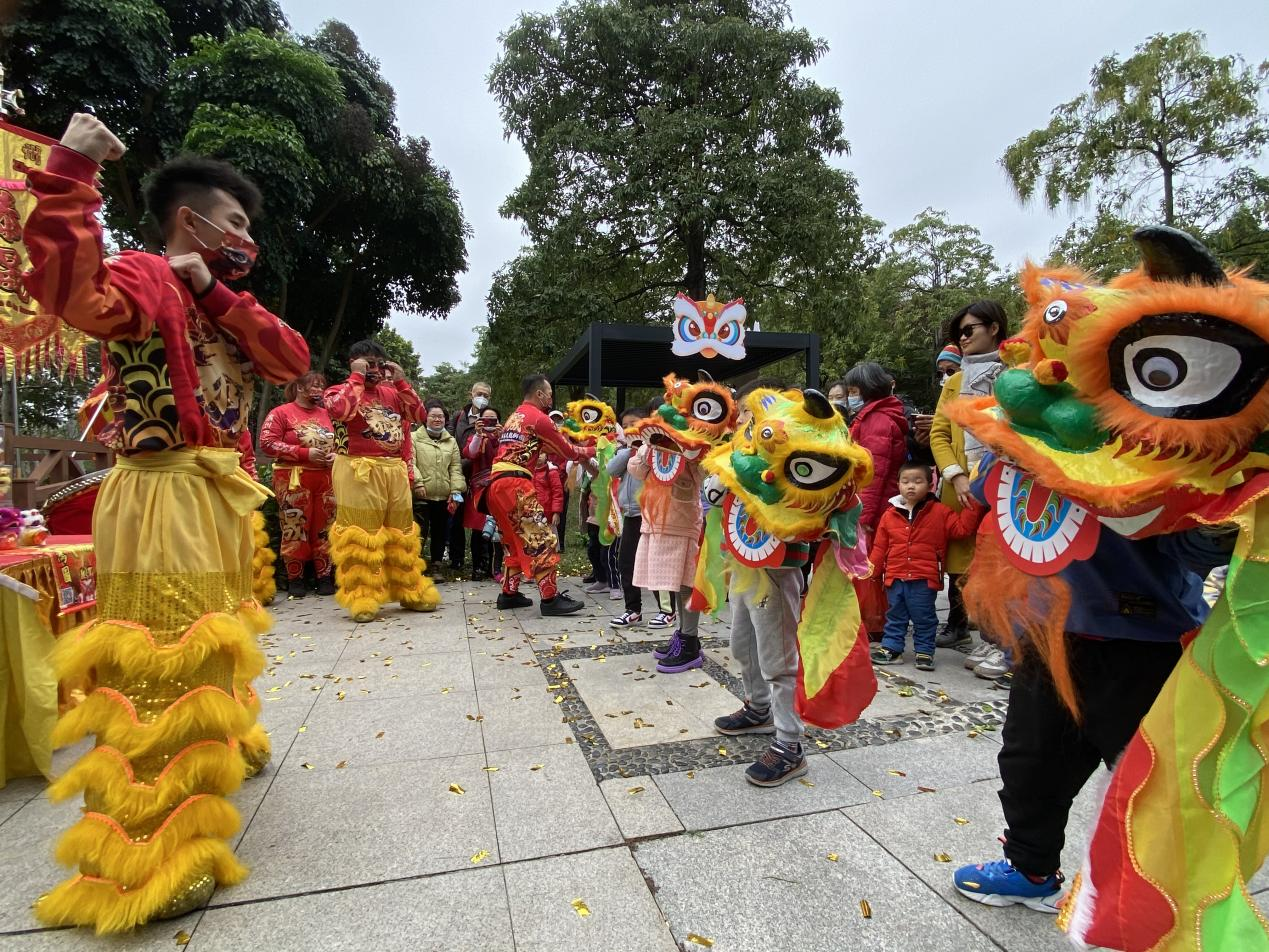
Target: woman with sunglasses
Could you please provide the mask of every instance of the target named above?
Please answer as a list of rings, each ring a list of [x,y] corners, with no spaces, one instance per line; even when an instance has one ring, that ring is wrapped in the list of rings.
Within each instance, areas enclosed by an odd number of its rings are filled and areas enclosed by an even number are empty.
[[[961,397],[991,396],[997,378],[1005,368],[997,351],[1008,333],[1007,316],[1001,304],[990,300],[979,300],[960,310],[949,322],[947,336],[949,344],[958,345],[961,353],[960,369],[945,380],[930,430],[930,447],[942,478],[940,500],[957,512],[971,503],[970,478],[972,471],[984,454],[984,447],[971,435],[952,422],[943,411],[947,403]],[[967,569],[975,551],[972,537],[949,543],[947,557],[950,609],[947,623],[936,639],[938,647],[954,647],[969,653],[966,664],[986,677],[998,677],[1009,671],[1001,652],[985,642],[970,652],[973,643],[961,595],[960,577]]]

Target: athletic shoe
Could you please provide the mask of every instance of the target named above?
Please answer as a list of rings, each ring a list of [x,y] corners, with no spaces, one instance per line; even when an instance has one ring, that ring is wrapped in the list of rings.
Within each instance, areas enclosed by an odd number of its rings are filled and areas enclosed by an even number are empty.
[[[665,644],[655,647],[652,652],[653,658],[658,661],[660,661],[674,653],[677,645],[681,639],[680,631],[676,630],[672,636],[671,640]]]
[[[586,606],[583,602],[572,598],[565,591],[560,591],[554,598],[542,600],[540,604],[540,612],[543,617],[570,615],[581,610]]]
[[[595,581],[584,587],[583,592],[590,594],[596,594],[608,591],[608,587],[607,583],[600,581]]]
[[[317,595],[322,596],[333,596],[336,592],[336,585],[332,574],[328,574],[318,579],[316,590]]]
[[[662,628],[671,626],[675,624],[677,620],[676,613],[660,611],[648,623],[649,627],[656,628]]]
[[[973,645],[973,641],[967,629],[957,628],[944,624],[936,635],[936,647],[943,648],[968,649]]]
[[[609,588],[609,600],[622,600],[624,597],[624,592],[619,588]]]
[[[719,717],[714,722],[715,730],[722,734],[729,735],[760,734],[773,734],[775,730],[772,713],[769,708],[765,713],[760,714],[746,701],[741,709],[730,715]]]
[[[533,603],[531,599],[519,592],[513,593],[502,592],[498,595],[496,606],[499,609],[513,609],[527,607],[531,607]]]
[[[775,787],[807,773],[808,766],[800,744],[789,745],[776,740],[745,773],[746,780],[754,785],[765,787]]]
[[[993,681],[993,687],[998,690],[1009,691],[1011,690],[1013,678],[1013,672],[1009,671]]]
[[[934,660],[932,655],[923,653],[917,653],[915,657],[915,666],[918,670],[925,671],[931,671],[935,670]]]
[[[998,650],[989,642],[984,641],[977,643],[964,659],[964,667],[972,671],[979,664],[987,658],[993,650]]]
[[[613,618],[610,622],[611,626],[619,628],[638,626],[643,626],[643,619],[640,612],[626,611],[621,615]]]
[[[873,664],[880,665],[899,665],[904,664],[903,653],[892,651],[882,645],[877,645],[872,648],[871,653],[871,660]]]
[[[990,654],[974,668],[975,676],[988,680],[994,680],[1010,671],[1010,666],[1003,651],[998,648],[993,647]]]
[[[288,596],[290,600],[296,600],[304,598],[309,594],[306,585],[302,579],[288,584]]]
[[[1021,904],[1036,911],[1057,915],[1059,909],[1058,902],[1061,895],[1064,878],[1060,871],[1037,883],[1014,868],[1008,860],[997,860],[985,863],[963,866],[954,873],[954,884],[958,892],[970,899],[987,905],[1000,907]]]
[[[670,643],[670,652],[657,662],[656,669],[659,673],[667,674],[678,673],[702,667],[703,661],[699,638],[683,638],[677,630]]]
[[[592,573],[580,579],[583,585],[588,585],[592,584],[597,581],[596,576]]]

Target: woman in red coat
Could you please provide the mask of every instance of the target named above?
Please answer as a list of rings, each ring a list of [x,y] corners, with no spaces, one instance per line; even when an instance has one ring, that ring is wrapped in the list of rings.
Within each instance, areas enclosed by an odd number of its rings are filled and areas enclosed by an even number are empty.
[[[874,479],[859,493],[863,508],[859,523],[870,543],[889,499],[898,493],[899,468],[907,458],[907,424],[902,403],[893,395],[894,381],[888,372],[875,362],[862,362],[852,368],[845,376],[848,404],[852,417],[850,428],[852,439],[871,453],[874,466]],[[878,570],[870,579],[857,580],[855,584],[864,623],[871,641],[880,641],[883,634],[887,604]]]

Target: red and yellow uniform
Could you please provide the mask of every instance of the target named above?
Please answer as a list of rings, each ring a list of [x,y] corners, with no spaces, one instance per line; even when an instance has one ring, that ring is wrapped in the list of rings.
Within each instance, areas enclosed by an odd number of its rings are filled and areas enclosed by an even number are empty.
[[[556,534],[550,525],[534,486],[534,475],[540,454],[549,450],[568,460],[593,459],[595,451],[594,446],[578,446],[564,438],[552,420],[535,405],[524,402],[510,415],[503,427],[484,500],[489,513],[493,515],[500,529],[506,554],[504,564],[503,591],[510,595],[518,590],[521,576],[530,576],[536,580],[542,599],[549,600],[557,594],[556,576],[559,559]]]
[[[273,486],[277,501],[281,531],[281,553],[290,581],[302,580],[305,562],[312,561],[318,578],[324,578],[332,572],[328,530],[335,517],[336,505],[329,465],[312,461],[314,449],[334,453],[335,442],[332,422],[328,411],[322,407],[307,409],[292,401],[272,410],[265,419],[259,438],[262,451],[274,459]]]
[[[270,546],[263,513],[258,508],[251,513],[251,524],[253,547],[251,566],[253,595],[261,605],[270,605],[276,594],[274,571],[277,556]],[[240,435],[238,447],[242,469],[254,480],[259,480],[254,447],[249,431],[244,429]]]
[[[423,574],[426,567],[420,552],[420,532],[414,521],[407,461],[409,424],[420,422],[425,415],[417,394],[404,379],[367,388],[363,374],[353,372],[345,383],[327,389],[324,402],[333,424],[337,454],[331,471],[337,509],[334,527],[330,531],[331,557],[336,569],[336,599],[356,621],[370,621],[384,603],[397,600],[406,609],[432,611],[440,602],[439,594],[433,582]]]
[[[103,342],[106,384],[116,411],[118,463],[103,484],[94,514],[99,620],[59,640],[54,656],[61,679],[77,679],[95,671],[94,692],[61,720],[52,738],[59,747],[94,733],[98,744],[50,787],[50,796],[61,800],[83,791],[86,811],[60,840],[57,857],[79,871],[41,900],[35,910],[45,923],[92,925],[99,931],[120,931],[205,901],[215,884],[234,884],[247,876],[228,843],[240,824],[238,814],[225,797],[268,758],[268,738],[256,720],[260,704],[249,683],[264,666],[256,638],[271,622],[252,596],[250,515],[267,494],[241,468],[237,449],[258,376],[282,384],[308,369],[308,348],[301,336],[253,300],[218,283],[197,300],[161,256],[131,251],[105,260],[97,218],[102,199],[92,184],[100,167],[80,154],[57,146],[44,171],[32,171],[27,179],[38,200],[24,231],[32,265],[25,284],[43,308]]]

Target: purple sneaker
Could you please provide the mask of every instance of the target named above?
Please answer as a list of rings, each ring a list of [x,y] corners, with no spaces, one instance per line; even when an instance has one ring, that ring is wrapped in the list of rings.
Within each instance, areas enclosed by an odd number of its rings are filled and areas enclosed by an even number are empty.
[[[679,673],[693,669],[703,667],[703,658],[698,637],[684,638],[677,630],[670,643],[670,652],[658,661],[656,670],[661,673]]]
[[[655,660],[660,661],[678,652],[681,645],[681,633],[676,629],[669,642],[662,646],[659,646],[653,649],[652,655]]]

